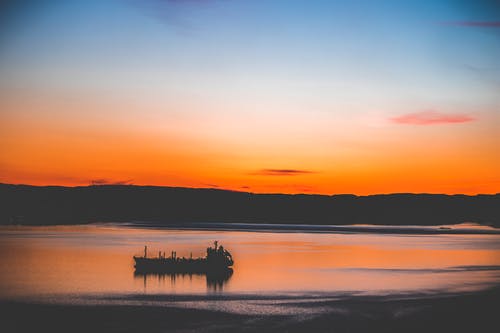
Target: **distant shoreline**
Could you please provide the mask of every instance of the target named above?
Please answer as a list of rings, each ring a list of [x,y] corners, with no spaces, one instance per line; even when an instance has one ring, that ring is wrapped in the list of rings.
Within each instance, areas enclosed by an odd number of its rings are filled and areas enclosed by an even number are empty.
[[[439,234],[467,234],[471,235],[478,234],[487,234],[500,235],[500,228],[473,224],[461,224],[441,226],[404,226],[376,225],[309,225],[287,224],[234,223],[200,222],[174,223],[156,223],[135,221],[137,222],[115,223],[111,222],[99,223],[92,223],[92,225],[125,227],[151,229],[196,230],[263,232],[296,233],[296,232],[307,233],[329,233],[336,234],[340,233],[344,234],[361,233],[394,234],[412,234],[416,235]]]
[[[310,226],[337,226],[341,229],[335,231],[349,231],[345,226],[360,225],[405,226],[431,226],[454,225],[464,223],[474,223],[500,228],[500,194],[467,196],[463,195],[421,194],[390,194],[365,196],[345,195],[315,195],[259,194],[212,189],[200,189],[152,186],[118,185],[108,185],[77,187],[16,185],[0,184],[0,225],[48,225],[81,224],[99,222],[124,222],[143,221],[158,227],[176,224],[187,226],[191,224],[205,222],[276,225],[295,225],[294,229],[312,230]],[[395,228],[386,228],[386,232],[396,232]],[[443,233],[454,233],[453,229],[448,231],[441,229]]]
[[[36,225],[16,224],[0,224],[0,227],[8,228],[25,227],[67,227],[90,226],[146,229],[169,230],[218,231],[233,231],[275,233],[310,233],[333,234],[358,234],[362,233],[371,234],[432,235],[500,235],[500,228],[476,224],[461,224],[441,226],[387,225],[313,225],[279,224],[241,223],[194,222],[176,223],[163,223],[143,222],[138,221],[134,222],[96,222],[80,224],[40,224]]]

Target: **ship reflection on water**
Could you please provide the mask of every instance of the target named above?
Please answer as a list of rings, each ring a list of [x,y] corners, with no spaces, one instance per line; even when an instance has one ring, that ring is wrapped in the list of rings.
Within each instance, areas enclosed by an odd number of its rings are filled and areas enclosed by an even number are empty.
[[[233,269],[229,268],[228,269],[220,272],[200,273],[149,273],[134,271],[134,278],[138,280],[143,279],[144,291],[148,291],[148,284],[154,283],[155,285],[165,285],[166,283],[170,283],[171,287],[175,287],[175,285],[179,280],[184,281],[192,281],[195,279],[201,279],[205,278],[206,282],[207,291],[214,292],[220,292],[224,290],[224,287],[228,282],[233,274]]]

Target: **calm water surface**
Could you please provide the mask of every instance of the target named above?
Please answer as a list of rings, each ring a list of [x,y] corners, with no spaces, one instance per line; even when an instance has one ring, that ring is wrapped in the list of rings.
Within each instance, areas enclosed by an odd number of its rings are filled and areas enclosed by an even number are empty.
[[[27,227],[0,227],[0,299],[43,299],[55,302],[72,302],[84,299],[118,299],[122,296],[133,297],[139,295],[167,295],[178,297],[202,295],[230,296],[235,295],[301,295],[305,297],[333,296],[347,293],[364,294],[436,293],[474,291],[497,285],[500,281],[500,234],[427,235],[411,234],[274,232],[185,230],[160,230],[108,225],[86,225],[81,226]],[[206,249],[215,239],[231,251],[235,260],[234,273],[225,281],[210,281],[203,275],[134,275],[132,255],[142,255],[144,245],[148,245],[152,256],[161,251],[177,251],[177,256],[203,256]]]

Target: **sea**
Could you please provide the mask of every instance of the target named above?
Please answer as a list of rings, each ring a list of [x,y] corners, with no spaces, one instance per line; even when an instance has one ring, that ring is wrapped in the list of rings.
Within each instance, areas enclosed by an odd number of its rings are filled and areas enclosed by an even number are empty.
[[[371,296],[412,297],[475,292],[498,286],[500,282],[500,229],[474,224],[423,227],[417,226],[398,227],[390,226],[358,225],[351,226],[221,223],[162,225],[135,222],[131,223],[103,223],[61,226],[0,226],[0,300],[57,304],[100,305],[147,305],[214,310],[245,314],[292,314],[322,311],[321,306],[305,307],[299,304],[321,302],[355,296]],[[148,256],[154,257],[164,251],[168,257],[173,250],[179,257],[203,257],[215,240],[231,253],[235,262],[231,274],[215,280],[202,274],[140,274],[134,271],[133,255],[142,256],[147,245]]]

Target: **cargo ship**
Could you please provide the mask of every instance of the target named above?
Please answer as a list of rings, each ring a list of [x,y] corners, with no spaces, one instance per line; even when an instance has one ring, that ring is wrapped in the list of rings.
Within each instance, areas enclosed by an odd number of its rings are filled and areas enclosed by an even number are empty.
[[[159,252],[157,257],[148,257],[147,245],[144,249],[144,256],[134,256],[135,266],[136,273],[183,273],[206,274],[216,273],[230,271],[234,263],[232,256],[223,246],[219,246],[216,240],[213,247],[208,247],[206,251],[206,257],[193,258],[192,255],[188,258],[182,257],[177,257],[176,251],[172,251],[169,257],[165,256],[165,252]]]

